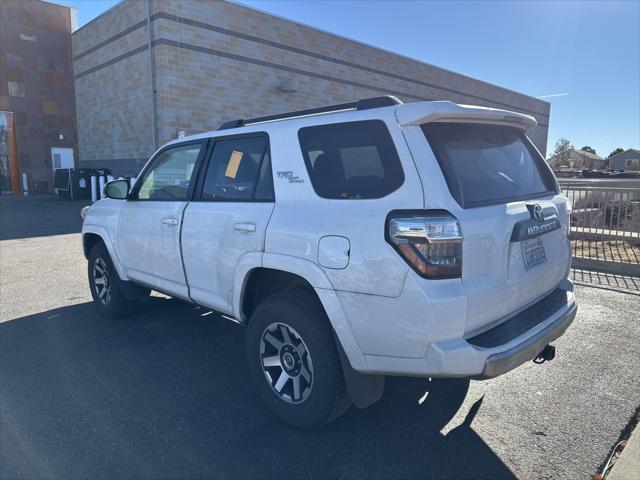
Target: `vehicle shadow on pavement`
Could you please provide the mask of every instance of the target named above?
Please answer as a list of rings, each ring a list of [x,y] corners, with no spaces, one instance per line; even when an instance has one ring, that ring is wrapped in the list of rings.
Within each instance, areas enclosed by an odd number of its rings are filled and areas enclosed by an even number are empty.
[[[91,303],[70,306],[0,323],[0,476],[4,478],[160,478],[305,478],[331,477],[354,478],[515,478],[512,473],[470,426],[482,400],[475,404],[464,422],[444,436],[439,430],[456,414],[468,391],[469,380],[388,379],[384,398],[374,406],[360,411],[352,407],[342,418],[320,430],[310,431],[291,428],[274,419],[254,394],[245,364],[244,328],[213,313],[175,300],[151,297],[141,312],[127,319],[109,320],[99,317]],[[418,402],[429,391],[425,401]]]

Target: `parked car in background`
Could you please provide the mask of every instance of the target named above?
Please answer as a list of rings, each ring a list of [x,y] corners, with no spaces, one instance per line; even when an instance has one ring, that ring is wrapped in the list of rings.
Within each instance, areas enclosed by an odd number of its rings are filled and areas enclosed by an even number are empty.
[[[216,131],[175,140],[160,148],[147,163],[131,191],[125,180],[109,182],[105,188],[107,197],[86,210],[82,234],[90,287],[97,310],[108,318],[128,314],[151,289],[231,315],[247,327],[246,352],[249,370],[259,396],[274,414],[291,425],[311,427],[325,425],[345,411],[351,403],[362,409],[381,398],[385,375],[488,378],[498,376],[533,358],[551,359],[549,343],[561,335],[574,318],[577,309],[568,275],[571,255],[568,234],[570,208],[554,176],[525,133],[536,124],[532,117],[507,111],[442,102],[401,103],[392,97],[379,97],[340,105],[228,123]]]

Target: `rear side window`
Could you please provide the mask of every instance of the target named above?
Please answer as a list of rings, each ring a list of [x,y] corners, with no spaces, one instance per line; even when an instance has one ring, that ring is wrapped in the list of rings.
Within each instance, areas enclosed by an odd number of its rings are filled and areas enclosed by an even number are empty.
[[[213,152],[206,173],[201,198],[205,200],[234,201],[273,201],[273,187],[267,141],[266,136],[253,136],[222,139],[215,142]]]
[[[305,162],[314,190],[320,197],[332,199],[360,199],[381,198],[398,189],[404,181],[404,176],[398,155],[385,123],[378,120],[361,121],[300,128],[298,135]]]
[[[458,203],[464,208],[503,203],[535,197],[555,191],[555,182],[543,159],[520,130],[508,126],[455,123],[432,123],[423,125],[422,129],[432,148],[445,177],[450,191]]]

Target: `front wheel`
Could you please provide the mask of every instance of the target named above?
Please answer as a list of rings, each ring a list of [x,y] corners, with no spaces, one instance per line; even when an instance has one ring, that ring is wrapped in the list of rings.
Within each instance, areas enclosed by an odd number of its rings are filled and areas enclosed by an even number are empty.
[[[267,298],[256,308],[249,321],[247,337],[247,356],[250,373],[259,395],[267,407],[282,421],[297,427],[319,427],[328,423],[346,411],[350,403],[347,396],[338,351],[325,313],[314,296],[305,291],[293,291],[289,293],[277,294]]]
[[[119,278],[108,252],[104,244],[100,242],[94,245],[90,251],[88,265],[88,277],[92,298],[100,314],[106,317],[113,318],[124,316],[131,313],[137,304],[136,300],[131,300],[126,298],[122,291]]]

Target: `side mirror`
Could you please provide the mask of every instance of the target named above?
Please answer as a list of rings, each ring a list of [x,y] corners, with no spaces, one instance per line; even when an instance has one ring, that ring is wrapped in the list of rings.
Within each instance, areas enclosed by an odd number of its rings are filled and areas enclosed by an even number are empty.
[[[105,184],[104,189],[104,193],[108,198],[115,199],[126,199],[129,191],[129,182],[125,179],[120,179],[118,180],[114,180]]]

